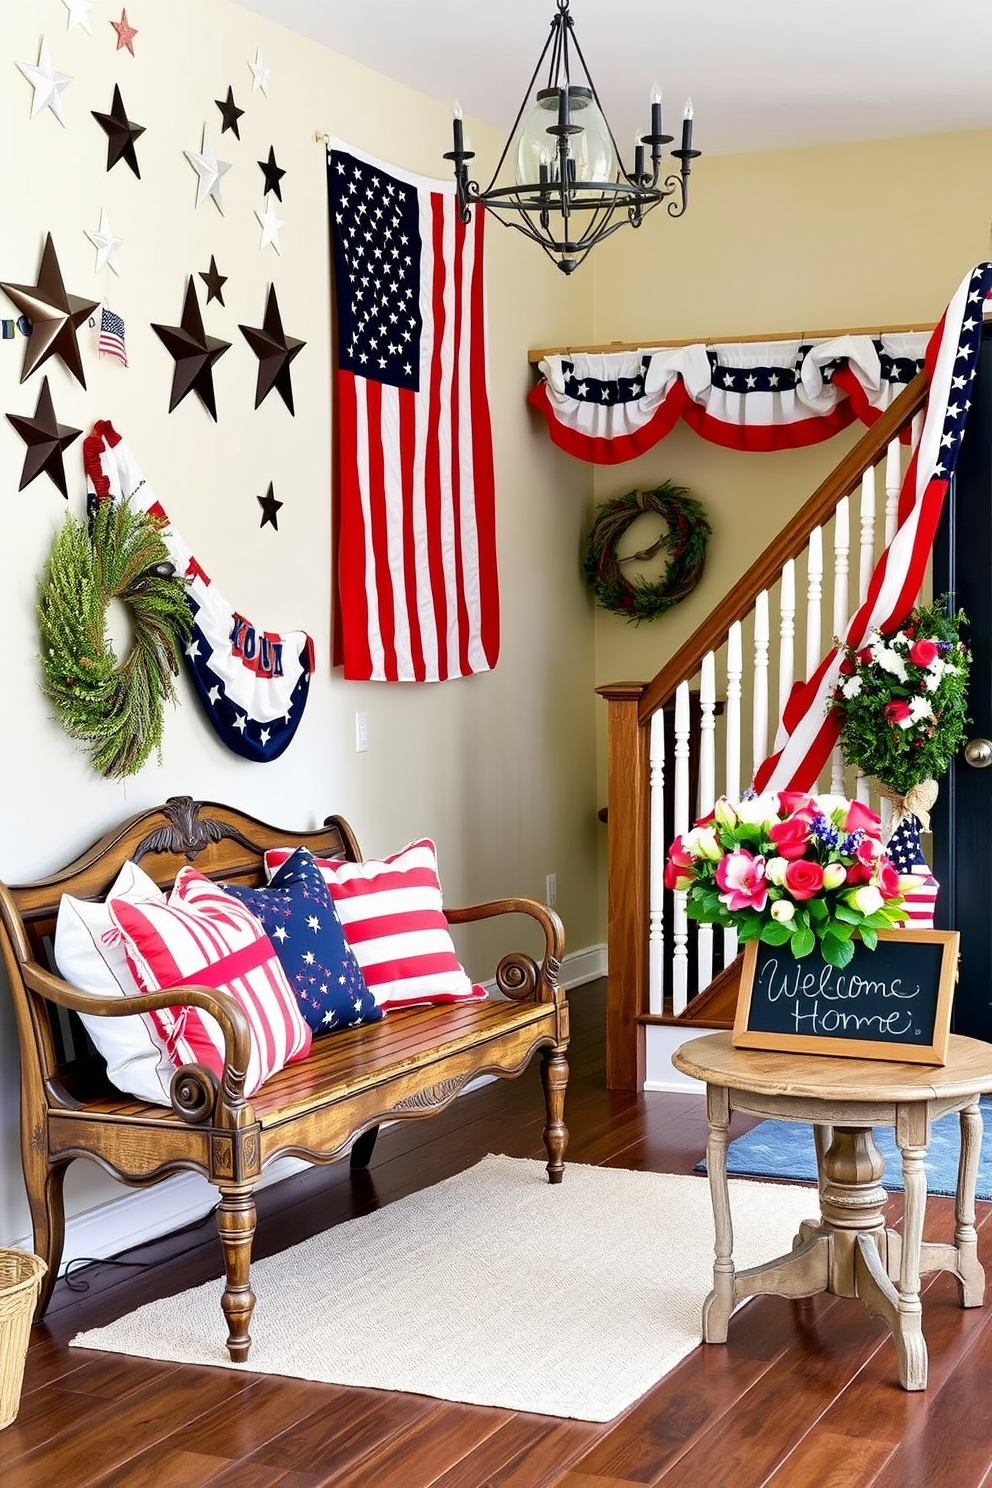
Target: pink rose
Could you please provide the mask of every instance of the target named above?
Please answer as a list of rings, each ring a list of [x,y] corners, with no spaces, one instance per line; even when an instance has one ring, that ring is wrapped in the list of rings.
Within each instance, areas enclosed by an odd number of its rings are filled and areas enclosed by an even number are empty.
[[[803,860],[790,862],[785,877],[785,886],[793,898],[798,901],[804,901],[812,898],[823,888],[823,869],[819,864]]]
[[[750,908],[760,912],[764,909],[767,899],[764,857],[755,857],[745,849],[739,849],[722,858],[716,868],[715,876],[718,886],[724,891],[719,897],[731,911]]]
[[[916,641],[909,651],[909,659],[915,665],[922,668],[930,667],[939,654],[936,642],[928,639],[921,639]]]
[[[668,889],[686,889],[693,882],[695,875],[694,866],[695,860],[685,846],[684,839],[680,834],[673,842],[669,850],[668,857],[663,876],[664,887]]]
[[[778,793],[779,811],[787,815],[792,815],[798,812],[815,812],[816,808],[812,798],[807,792],[786,790]]]
[[[891,725],[901,725],[912,719],[911,711],[907,703],[898,699],[893,699],[884,707],[884,716]]]
[[[876,879],[877,886],[885,899],[892,899],[900,893],[899,885],[900,877],[897,871],[889,859],[883,856],[879,860]]]
[[[782,822],[771,824],[768,834],[781,856],[790,860],[799,859],[804,856],[810,837],[810,828],[808,822],[793,816]]]
[[[874,835],[879,831],[881,824],[879,816],[861,801],[851,801],[842,825],[844,832],[849,834],[860,829]]]
[[[866,647],[859,650],[856,654],[856,660],[860,665],[867,666],[871,664],[873,660],[871,649]]]

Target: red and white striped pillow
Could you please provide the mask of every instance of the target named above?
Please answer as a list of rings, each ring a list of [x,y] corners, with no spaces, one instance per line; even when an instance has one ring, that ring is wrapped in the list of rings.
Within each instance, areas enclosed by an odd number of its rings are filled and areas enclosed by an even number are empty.
[[[485,999],[486,988],[472,984],[457,957],[445,918],[434,842],[423,838],[385,859],[354,863],[315,858],[332,897],[345,933],[376,1002],[385,1010],[419,1004],[436,1004]],[[265,854],[266,873],[271,877],[290,856],[292,849],[272,849]]]
[[[145,991],[180,989],[186,985],[203,985],[230,993],[247,1015],[251,1032],[251,1046],[245,1095],[252,1096],[271,1074],[310,1052],[311,1035],[271,942],[252,912],[189,865],[180,870],[168,900],[143,899],[136,902],[118,898],[110,900],[110,916],[123,938],[129,965],[138,985]],[[224,1058],[223,1036],[215,1019],[198,1008],[182,1003],[149,1015],[164,1052],[174,1068],[195,1061],[221,1075]]]

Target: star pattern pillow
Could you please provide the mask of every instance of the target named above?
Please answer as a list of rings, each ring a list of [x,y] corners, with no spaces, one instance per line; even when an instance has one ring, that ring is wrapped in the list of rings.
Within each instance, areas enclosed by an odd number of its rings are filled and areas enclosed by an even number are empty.
[[[260,921],[275,949],[305,1020],[315,1034],[382,1020],[383,1012],[370,992],[355,954],[347,942],[330,892],[310,851],[301,847],[292,852],[264,890],[227,884],[224,890],[239,899]]]

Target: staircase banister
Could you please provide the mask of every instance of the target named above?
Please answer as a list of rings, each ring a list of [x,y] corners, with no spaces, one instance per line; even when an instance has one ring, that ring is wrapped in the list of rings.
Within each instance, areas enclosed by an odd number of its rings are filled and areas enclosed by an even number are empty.
[[[719,648],[733,623],[743,620],[752,610],[760,593],[776,583],[786,562],[801,555],[814,528],[824,525],[833,515],[838,503],[856,489],[865,472],[879,461],[891,441],[897,437],[925,403],[930,377],[925,369],[917,375],[862,436],[783,530],[766,548],[725,599],[644,688],[639,701],[639,725],[646,726],[655,712],[670,700],[680,683],[694,676],[706,654]],[[600,687],[597,691],[606,696],[611,689]]]

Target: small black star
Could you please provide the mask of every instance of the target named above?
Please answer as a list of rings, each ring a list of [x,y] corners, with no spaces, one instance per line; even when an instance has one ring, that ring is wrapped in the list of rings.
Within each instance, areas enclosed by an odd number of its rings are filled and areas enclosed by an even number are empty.
[[[260,529],[268,523],[272,525],[274,530],[278,531],[277,512],[284,503],[274,497],[273,483],[270,481],[266,495],[256,497],[263,513],[260,525]]]
[[[195,390],[204,406],[216,422],[217,418],[212,373],[214,364],[231,344],[205,335],[192,276],[189,278],[180,326],[166,326],[153,323],[152,327],[175,360],[169,412],[173,411],[191,390]]]
[[[287,172],[278,167],[274,154],[274,148],[270,145],[267,161],[258,161],[258,165],[265,176],[264,194],[272,193],[282,202],[280,182]]]
[[[46,473],[67,500],[67,489],[62,455],[64,450],[81,434],[82,430],[60,425],[56,418],[47,375],[43,380],[33,417],[7,413],[6,417],[19,433],[27,446],[19,488],[22,489],[42,473]]]
[[[240,140],[238,121],[245,111],[236,106],[233,95],[233,88],[229,85],[226,100],[214,100],[221,113],[223,122],[221,132],[222,134],[230,129],[238,140]]]
[[[306,344],[303,340],[286,336],[283,330],[275,288],[270,284],[263,325],[258,328],[242,325],[240,329],[259,360],[255,405],[256,409],[275,386],[291,414],[295,414],[291,377],[291,363]]]
[[[145,131],[145,127],[128,120],[118,85],[115,84],[111,114],[107,114],[91,111],[93,116],[104,130],[108,138],[108,151],[107,168],[108,172],[123,158],[140,180],[140,173],[135,150],[135,142]]]
[[[212,254],[208,271],[199,271],[199,276],[204,282],[207,287],[207,305],[214,299],[217,299],[221,306],[225,306],[222,290],[224,285],[227,281],[228,276],[221,275],[217,267],[214,254]]]

